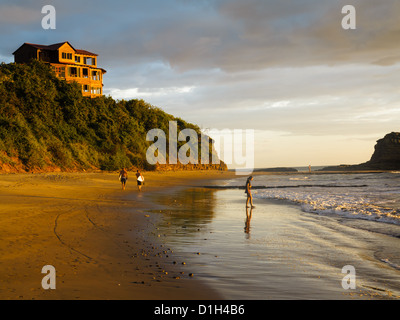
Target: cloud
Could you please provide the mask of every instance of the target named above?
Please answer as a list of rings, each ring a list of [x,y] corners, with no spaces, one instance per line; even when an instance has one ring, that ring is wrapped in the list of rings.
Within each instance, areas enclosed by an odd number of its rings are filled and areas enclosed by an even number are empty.
[[[170,99],[172,95],[177,95],[191,93],[194,88],[192,87],[169,87],[167,88],[159,88],[151,90],[149,89],[145,90],[138,88],[134,88],[122,90],[118,88],[110,88],[107,90],[110,95],[116,99],[125,99],[136,98],[139,96],[145,99],[148,97],[154,98],[155,97],[160,98],[168,96]]]
[[[41,14],[40,9],[27,7],[23,6],[18,6],[14,4],[2,4],[0,7],[0,22],[2,26],[8,26],[17,24],[18,25],[26,25],[35,22],[41,21]]]
[[[103,36],[107,38],[107,47],[100,48],[104,59],[114,65],[128,61],[139,63],[146,63],[153,60],[161,61],[179,72],[196,69],[219,69],[229,72],[263,69],[273,67],[294,67],[314,65],[332,65],[354,63],[392,65],[400,60],[398,35],[400,31],[398,20],[400,5],[397,0],[387,0],[377,5],[373,0],[355,1],[357,12],[357,30],[342,30],[341,25],[342,15],[341,8],[347,3],[343,1],[280,1],[250,0],[245,2],[237,0],[211,2],[206,1],[179,1],[166,4],[151,1],[146,5],[128,4],[121,13],[122,6],[115,6],[107,16],[102,13],[97,17],[106,23]],[[94,39],[100,39],[102,35],[98,33],[93,35]],[[115,23],[116,18],[123,22]],[[135,12],[130,17],[127,13]],[[113,61],[118,56],[118,62]]]
[[[220,65],[224,69],[233,70],[242,69],[257,69],[278,66],[297,66],[346,64],[351,63],[372,63],[388,56],[386,63],[394,63],[399,61],[400,56],[398,52],[400,45],[398,38],[400,30],[398,19],[400,12],[400,5],[397,0],[382,1],[378,7],[373,0],[356,1],[355,6],[357,10],[357,30],[342,30],[341,21],[344,16],[340,9],[347,3],[343,1],[268,1],[254,0],[244,2],[240,1],[226,1],[220,8],[221,14],[230,21],[235,21],[237,36],[236,41],[232,41],[224,52],[224,58]]]
[[[68,39],[78,47],[87,46],[100,54],[103,62],[113,67],[127,63],[134,64],[148,63],[152,61],[160,61],[180,72],[196,69],[219,69],[229,72],[234,72],[279,67],[358,63],[392,65],[399,61],[400,42],[398,40],[400,29],[398,18],[400,14],[400,3],[396,0],[386,0],[377,4],[372,0],[353,0],[357,13],[357,30],[346,31],[341,28],[342,13],[341,9],[347,2],[343,0],[337,1],[291,0],[283,1],[261,0],[179,1],[102,1],[64,1],[56,0],[51,2],[57,9],[57,31],[40,36],[51,41],[59,42]],[[40,10],[45,1],[7,1],[1,6],[0,14],[2,23],[23,26],[30,23],[35,23],[40,26],[41,15]]]
[[[398,114],[400,95],[397,88],[400,63],[389,70],[385,67],[377,66],[350,65],[334,67],[320,66],[297,68],[276,68],[233,74],[214,72],[211,78],[197,78],[196,86],[191,87],[190,93],[176,92],[160,87],[164,95],[159,95],[155,87],[145,93],[145,99],[155,105],[161,106],[170,113],[178,114],[193,122],[217,128],[252,128],[262,130],[284,131],[293,135],[300,134],[314,135],[357,134],[364,132],[383,132],[390,129],[395,130],[398,125],[399,114]],[[150,75],[148,80],[156,87],[158,79],[165,86],[165,79],[159,79],[157,74],[153,79]],[[139,90],[134,93],[141,97]]]

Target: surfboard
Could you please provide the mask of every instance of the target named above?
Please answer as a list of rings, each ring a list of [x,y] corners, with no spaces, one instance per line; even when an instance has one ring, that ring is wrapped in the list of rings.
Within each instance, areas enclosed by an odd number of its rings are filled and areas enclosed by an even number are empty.
[[[144,178],[141,176],[139,176],[137,180],[142,182],[143,180],[144,182]]]

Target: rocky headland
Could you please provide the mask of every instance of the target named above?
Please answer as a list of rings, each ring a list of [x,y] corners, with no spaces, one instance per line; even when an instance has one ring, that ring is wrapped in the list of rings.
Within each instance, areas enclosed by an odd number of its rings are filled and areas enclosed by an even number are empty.
[[[374,148],[374,152],[370,160],[364,163],[359,164],[355,165],[342,165],[322,168],[321,171],[370,171],[393,170],[400,170],[400,132],[393,132],[386,134],[383,138],[378,140]]]

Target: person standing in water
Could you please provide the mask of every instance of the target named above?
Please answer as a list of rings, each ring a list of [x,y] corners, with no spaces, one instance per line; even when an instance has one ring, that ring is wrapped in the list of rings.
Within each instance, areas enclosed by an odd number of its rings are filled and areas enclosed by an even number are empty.
[[[144,178],[143,176],[139,171],[138,169],[136,175],[137,178],[137,182],[138,190],[141,191],[142,186],[144,183]]]
[[[246,207],[246,208],[249,207],[249,203],[250,201],[251,208],[255,208],[254,204],[253,206],[253,201],[251,191],[251,182],[253,179],[253,177],[251,176],[247,179],[245,189],[245,193],[247,194]]]
[[[128,173],[124,167],[120,172],[119,177],[120,180],[122,185],[122,189],[125,190],[126,184],[126,182],[128,178]]]

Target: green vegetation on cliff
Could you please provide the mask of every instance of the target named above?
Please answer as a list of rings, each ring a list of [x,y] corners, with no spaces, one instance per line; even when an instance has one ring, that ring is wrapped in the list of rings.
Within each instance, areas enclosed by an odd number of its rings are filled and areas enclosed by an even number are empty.
[[[113,170],[123,167],[133,168],[156,169],[146,162],[146,151],[152,142],[146,141],[146,134],[150,129],[159,128],[168,135],[169,121],[177,121],[178,131],[188,127],[200,134],[198,126],[188,123],[165,112],[141,100],[116,101],[110,97],[102,97],[93,99],[82,97],[81,88],[77,83],[68,83],[57,78],[48,65],[34,60],[29,64],[0,64],[0,171],[19,171],[86,170],[90,169]]]

